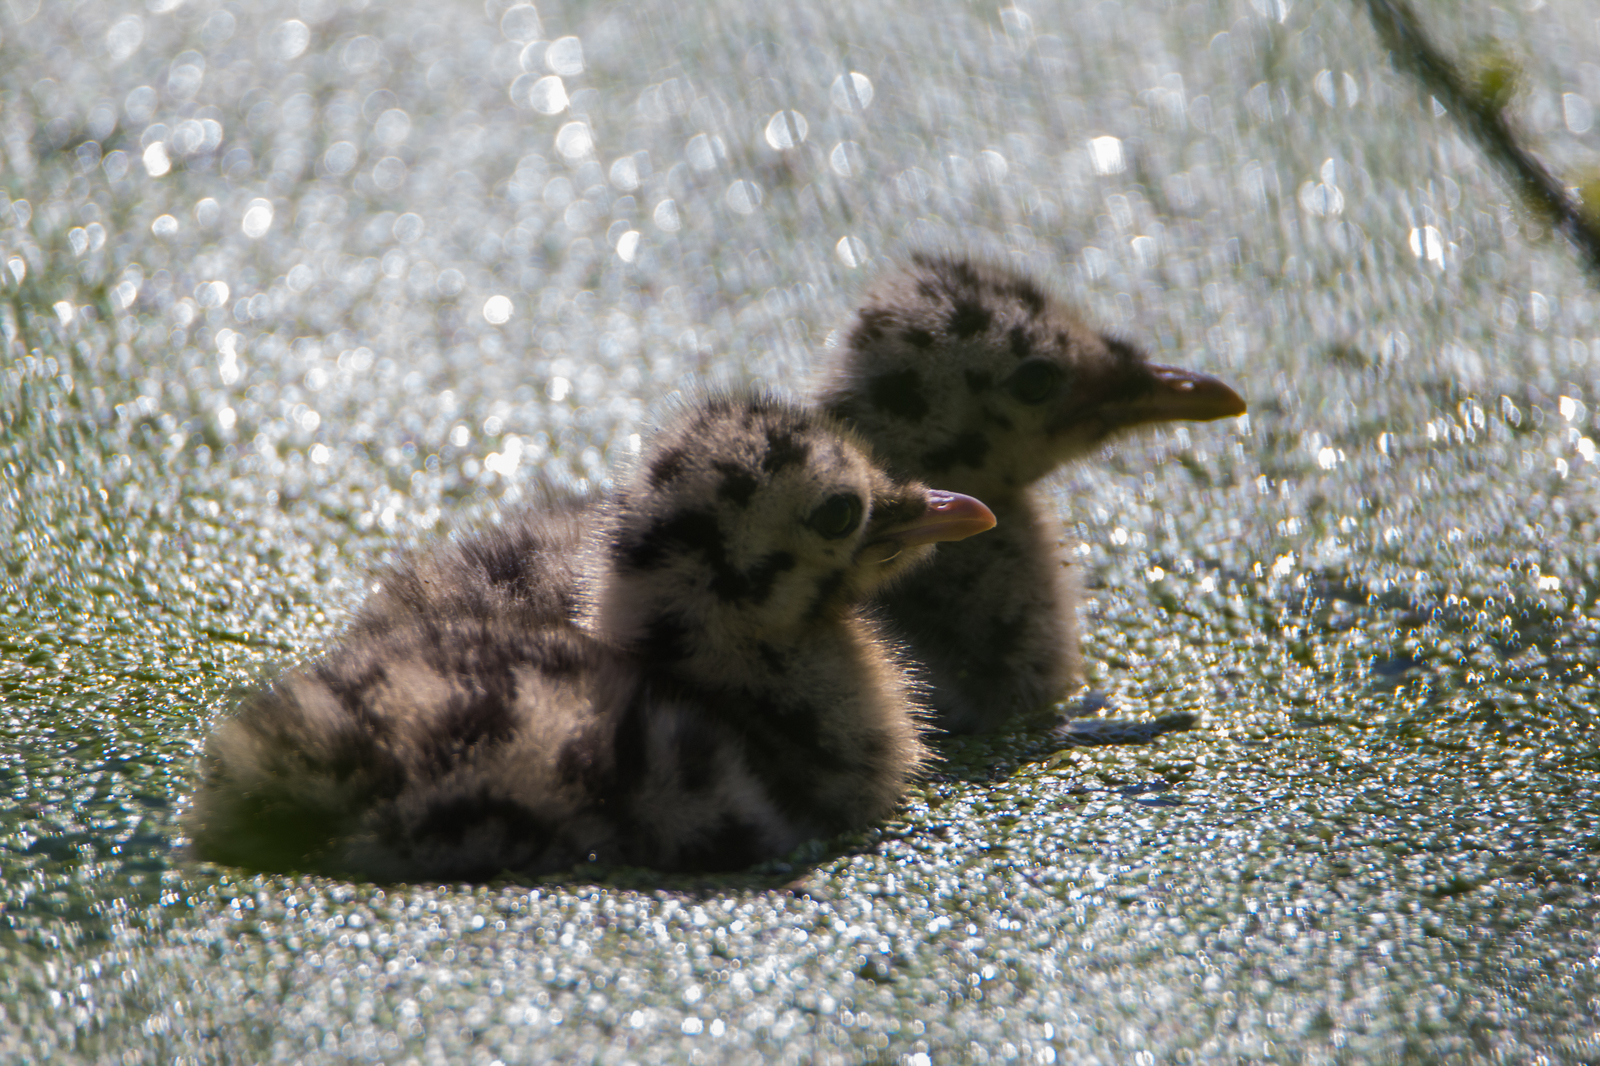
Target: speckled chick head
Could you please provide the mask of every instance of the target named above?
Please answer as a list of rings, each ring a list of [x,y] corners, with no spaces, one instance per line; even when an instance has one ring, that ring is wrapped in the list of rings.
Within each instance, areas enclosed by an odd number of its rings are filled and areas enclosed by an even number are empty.
[[[932,541],[958,539],[993,525],[993,516],[976,501],[892,477],[877,464],[861,440],[825,414],[760,394],[713,397],[683,414],[658,434],[641,459],[632,482],[616,499],[609,549],[616,579],[609,583],[605,630],[626,641],[670,649],[683,641],[794,640],[809,627],[831,623],[883,584],[929,556]]]
[[[1008,268],[960,257],[924,253],[912,256],[906,269],[885,278],[870,290],[857,312],[821,397],[824,408],[858,429],[896,473],[922,477],[954,490],[999,496],[1043,477],[1064,462],[1086,454],[1119,430],[1143,423],[1176,419],[1205,420],[1244,413],[1244,401],[1225,384],[1206,375],[1151,363],[1139,348],[1091,329],[1032,280]]]

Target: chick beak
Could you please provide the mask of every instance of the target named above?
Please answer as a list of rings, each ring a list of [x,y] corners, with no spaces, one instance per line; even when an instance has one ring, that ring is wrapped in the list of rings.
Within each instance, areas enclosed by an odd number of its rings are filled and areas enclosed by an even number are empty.
[[[932,489],[927,492],[927,508],[921,515],[902,525],[885,530],[876,540],[891,541],[901,548],[939,542],[958,541],[996,526],[996,518],[988,507],[975,498],[954,492]]]
[[[1152,363],[1149,368],[1154,379],[1154,386],[1150,392],[1126,407],[1119,420],[1125,425],[1172,421],[1206,421],[1246,414],[1246,402],[1233,389],[1219,379],[1205,373]]]

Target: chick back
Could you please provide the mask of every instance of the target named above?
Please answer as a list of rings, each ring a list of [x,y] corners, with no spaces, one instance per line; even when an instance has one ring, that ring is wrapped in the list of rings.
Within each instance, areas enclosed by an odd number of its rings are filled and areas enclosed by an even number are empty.
[[[572,625],[558,622],[532,628],[506,619],[453,616],[354,632],[322,659],[286,674],[251,697],[214,733],[204,755],[201,783],[188,822],[200,858],[258,869],[304,871],[382,881],[485,880],[507,870],[533,875],[565,870],[587,860],[678,870],[728,870],[785,853],[807,839],[867,823],[891,810],[924,754],[911,723],[900,715],[869,729],[873,708],[855,705],[863,696],[840,691],[849,677],[810,693],[742,687],[709,689],[652,669]],[[884,676],[865,679],[904,700],[898,669],[867,655],[859,665]]]
[[[447,540],[428,552],[409,555],[380,574],[378,590],[364,602],[352,623],[351,633],[378,633],[432,619],[453,617],[505,621],[534,626],[575,621],[581,610],[585,535],[603,512],[600,503],[591,500],[565,498],[548,500],[540,509],[513,510],[503,514],[498,524]]]
[[[203,778],[190,819],[196,850],[204,858],[253,868],[351,874],[376,879],[480,879],[505,869],[552,870],[613,846],[614,830],[595,810],[589,783],[607,768],[581,765],[570,752],[603,752],[613,746],[594,742],[613,723],[597,712],[597,687],[618,679],[611,652],[570,625],[535,629],[460,617],[352,636],[321,660],[285,675],[247,700],[212,736],[203,761]]]

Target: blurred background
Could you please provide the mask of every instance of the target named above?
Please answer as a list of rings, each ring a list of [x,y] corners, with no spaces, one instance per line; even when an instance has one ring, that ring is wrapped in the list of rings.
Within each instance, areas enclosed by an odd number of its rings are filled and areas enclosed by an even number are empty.
[[[380,1062],[1591,1062],[1600,1057],[1596,875],[1600,597],[1595,442],[1600,303],[1580,255],[1520,201],[1443,104],[1391,61],[1354,0],[1138,0],[1041,4],[768,2],[0,0],[0,1057],[14,1063]],[[1103,327],[1237,386],[1249,417],[1148,433],[1062,475],[1050,489],[1089,573],[1088,668],[1116,715],[1197,712],[1202,727],[1143,749],[1053,751],[1040,733],[961,741],[897,821],[742,875],[694,880],[595,870],[537,885],[377,886],[243,873],[187,860],[178,821],[205,734],[243,688],[333,638],[384,558],[554,487],[607,487],[677,391],[756,380],[803,393],[865,284],[908,248],[969,248],[1031,269]],[[1420,20],[1477,83],[1503,85],[1518,134],[1572,187],[1600,169],[1600,18],[1584,0],[1420,3]]]

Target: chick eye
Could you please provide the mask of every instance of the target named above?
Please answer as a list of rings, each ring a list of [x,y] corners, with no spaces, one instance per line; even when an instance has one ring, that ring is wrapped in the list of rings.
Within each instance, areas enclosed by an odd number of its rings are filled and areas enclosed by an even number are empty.
[[[809,516],[808,523],[813,529],[828,539],[837,539],[849,535],[859,526],[863,512],[862,500],[854,494],[840,494],[831,497],[818,506]]]
[[[1063,371],[1054,364],[1040,360],[1025,363],[1016,370],[1006,382],[1006,388],[1015,399],[1026,404],[1040,404],[1056,393],[1064,377]]]

